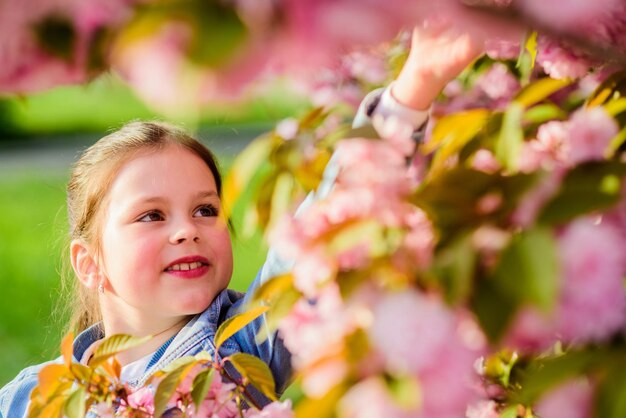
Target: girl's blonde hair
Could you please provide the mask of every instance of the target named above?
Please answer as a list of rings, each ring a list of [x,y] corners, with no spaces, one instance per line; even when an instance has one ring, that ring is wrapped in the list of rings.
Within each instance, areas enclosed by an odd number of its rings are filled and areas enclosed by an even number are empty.
[[[221,197],[222,180],[215,157],[205,146],[178,127],[162,122],[131,122],[120,129],[104,137],[84,151],[73,167],[67,187],[67,203],[69,227],[69,240],[81,239],[99,253],[100,245],[100,218],[103,208],[103,203],[111,185],[122,166],[140,152],[147,150],[159,150],[170,144],[177,144],[186,148],[201,158],[207,165],[214,177],[218,193]],[[69,303],[66,304],[70,318],[70,330],[78,333],[101,320],[101,316],[96,291],[83,287],[75,277],[65,274],[64,283]]]

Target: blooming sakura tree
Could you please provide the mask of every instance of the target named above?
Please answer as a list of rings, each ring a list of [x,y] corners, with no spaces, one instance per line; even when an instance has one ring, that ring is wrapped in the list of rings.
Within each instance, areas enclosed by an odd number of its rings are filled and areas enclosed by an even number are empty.
[[[294,75],[318,107],[300,118],[285,120],[242,153],[226,182],[225,204],[232,207],[245,186],[257,183],[256,201],[248,210],[248,222],[268,230],[267,238],[281,256],[294,262],[293,270],[264,284],[256,294],[256,303],[268,306],[268,322],[279,332],[290,351],[304,397],[295,407],[296,417],[393,417],[614,418],[626,416],[626,288],[626,163],[625,92],[626,4],[618,0],[589,2],[580,0],[390,1],[193,1],[40,1],[38,9],[13,0],[0,4],[0,25],[5,32],[0,51],[7,65],[0,69],[0,90],[22,94],[62,83],[83,82],[106,68],[119,72],[148,103],[162,109],[205,102],[277,73]],[[376,128],[349,129],[343,122],[367,91],[392,81],[406,56],[407,38],[397,34],[421,21],[442,15],[486,39],[486,54],[447,86],[433,107],[421,142],[416,147],[411,131],[396,120],[373,121]],[[295,216],[285,215],[297,200],[317,188],[334,149],[335,186]],[[219,377],[201,393],[208,401],[243,394],[241,381]],[[272,404],[261,411],[249,410],[250,416],[289,416],[287,405]],[[174,378],[171,392],[189,393],[189,382]],[[194,360],[220,371],[220,361]],[[123,402],[140,402],[138,392]]]

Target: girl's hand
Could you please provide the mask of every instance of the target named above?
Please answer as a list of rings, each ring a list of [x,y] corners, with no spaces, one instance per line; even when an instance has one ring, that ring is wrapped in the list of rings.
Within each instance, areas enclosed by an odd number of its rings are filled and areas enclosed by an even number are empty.
[[[448,82],[452,80],[483,52],[484,40],[476,35],[466,32],[461,32],[449,22],[431,19],[426,21],[420,26],[414,27],[410,52],[406,62],[400,74],[392,86],[391,94],[399,103],[417,110],[427,110],[431,104]]]

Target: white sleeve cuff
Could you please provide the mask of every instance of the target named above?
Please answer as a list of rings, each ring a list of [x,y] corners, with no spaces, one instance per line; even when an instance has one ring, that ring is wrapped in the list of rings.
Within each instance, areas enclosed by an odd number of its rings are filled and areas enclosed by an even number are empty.
[[[430,110],[422,111],[416,110],[400,103],[395,99],[391,93],[393,82],[384,90],[381,96],[380,101],[373,112],[372,116],[380,115],[385,119],[391,116],[393,116],[399,119],[403,122],[410,124],[415,131],[422,126],[422,125],[428,118]]]

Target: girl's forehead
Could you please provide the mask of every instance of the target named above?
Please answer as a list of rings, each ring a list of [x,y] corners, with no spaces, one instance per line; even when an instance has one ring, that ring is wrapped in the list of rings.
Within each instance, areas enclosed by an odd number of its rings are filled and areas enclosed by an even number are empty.
[[[201,178],[210,179],[211,183],[215,184],[215,178],[212,171],[206,161],[200,156],[191,150],[179,144],[169,144],[158,148],[147,148],[139,150],[121,165],[113,181],[114,187],[117,182],[145,182],[151,179],[162,181],[183,182],[188,178]]]

